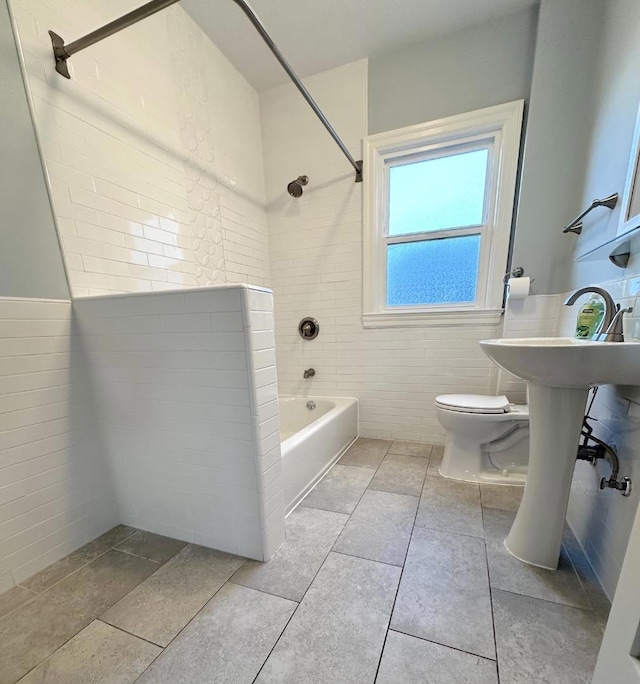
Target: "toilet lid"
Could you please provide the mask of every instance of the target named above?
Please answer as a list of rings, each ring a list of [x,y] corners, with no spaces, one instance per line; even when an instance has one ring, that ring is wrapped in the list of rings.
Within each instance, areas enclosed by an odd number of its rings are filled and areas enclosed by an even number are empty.
[[[506,396],[469,395],[465,394],[460,394],[456,395],[441,395],[436,397],[435,403],[449,410],[471,413],[498,414],[510,412],[510,403]]]

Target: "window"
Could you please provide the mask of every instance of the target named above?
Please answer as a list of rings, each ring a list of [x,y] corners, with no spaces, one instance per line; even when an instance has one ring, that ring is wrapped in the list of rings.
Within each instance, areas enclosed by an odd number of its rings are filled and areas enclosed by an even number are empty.
[[[523,107],[523,101],[513,103],[372,136],[366,140],[364,292],[364,323],[367,327],[494,322],[499,322],[513,210]]]

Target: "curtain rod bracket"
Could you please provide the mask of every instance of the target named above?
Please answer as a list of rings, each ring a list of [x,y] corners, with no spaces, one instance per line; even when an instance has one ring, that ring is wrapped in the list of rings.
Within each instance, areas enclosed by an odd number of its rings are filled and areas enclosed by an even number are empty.
[[[55,67],[56,71],[67,79],[71,78],[67,63],[69,56],[66,52],[65,49],[64,39],[53,31],[49,30],[48,32],[50,36],[53,48],[55,63]]]
[[[48,31],[52,42],[56,71],[67,79],[71,78],[67,64],[67,60],[74,54],[138,22],[180,1],[178,0],[152,0],[115,20],[66,45],[61,37],[52,31]],[[322,111],[266,30],[264,26],[246,0],[232,0],[245,14],[294,84],[326,129],[356,172],[355,182],[363,182],[363,162],[355,160]]]

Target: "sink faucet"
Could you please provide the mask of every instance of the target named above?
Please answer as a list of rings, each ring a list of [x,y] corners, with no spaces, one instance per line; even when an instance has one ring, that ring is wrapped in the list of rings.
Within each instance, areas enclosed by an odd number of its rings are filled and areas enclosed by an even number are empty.
[[[624,342],[623,323],[623,317],[625,313],[630,313],[633,311],[633,307],[629,307],[624,309],[618,309],[611,323],[604,333],[600,333],[598,336],[598,341],[619,342]]]
[[[564,303],[566,305],[573,305],[581,295],[593,293],[598,295],[603,298],[605,305],[605,310],[602,322],[598,330],[597,341],[618,342],[623,342],[624,338],[622,330],[622,322],[624,313],[632,312],[632,308],[622,309],[616,304],[611,296],[605,289],[595,286],[591,286],[582,288],[573,293]]]

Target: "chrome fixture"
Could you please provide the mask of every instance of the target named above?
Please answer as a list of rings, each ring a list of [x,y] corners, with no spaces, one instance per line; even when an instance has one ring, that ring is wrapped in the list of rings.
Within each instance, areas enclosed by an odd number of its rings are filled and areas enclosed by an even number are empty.
[[[590,413],[599,387],[595,386],[592,390],[592,397],[583,420],[583,425],[581,430],[582,442],[578,448],[577,459],[588,461],[594,467],[599,459],[604,459],[609,461],[611,468],[611,473],[609,479],[602,477],[600,483],[600,489],[614,489],[620,492],[625,498],[631,495],[632,484],[631,477],[625,476],[619,479],[619,460],[615,448],[593,435],[593,428],[589,422],[591,418]],[[595,442],[595,446],[590,446],[587,441]]]
[[[525,272],[523,267],[519,266],[520,267],[515,267],[510,271],[505,274],[503,278],[503,282],[505,286],[510,278],[519,278],[523,276]]]
[[[298,331],[301,337],[306,340],[313,340],[318,336],[320,328],[318,321],[315,319],[310,317],[306,317],[301,320],[298,327]]]
[[[314,377],[316,373],[315,369],[311,368],[304,370],[303,377],[304,379],[308,379]]]
[[[602,288],[596,286],[580,288],[564,301],[565,305],[570,306],[574,304],[580,296],[591,293],[596,294],[603,298],[605,305],[605,310],[602,322],[598,330],[598,336],[604,330],[606,334],[611,325],[617,310],[617,307],[610,294]]]
[[[633,307],[629,307],[624,309],[620,309],[618,304],[618,309],[611,322],[611,323],[604,333],[600,333],[596,339],[600,341],[617,342],[624,342],[623,325],[623,317],[625,313],[630,313],[633,311]]]
[[[631,254],[631,244],[629,240],[627,240],[617,246],[609,253],[609,260],[616,266],[623,269],[627,267]]]
[[[72,55],[178,2],[180,0],[152,0],[121,17],[68,44],[56,33],[49,31],[53,49],[56,71],[65,77],[70,78],[67,61]],[[363,160],[356,161],[350,153],[347,148],[298,76],[274,42],[250,5],[244,0],[232,0],[243,11],[268,47],[343,153],[356,172],[355,182],[362,182]]]
[[[295,198],[299,198],[303,193],[303,186],[306,186],[308,184],[309,180],[308,176],[304,175],[300,175],[296,180],[290,182],[287,186],[287,190],[290,195]]]
[[[605,207],[611,210],[613,210],[617,204],[619,197],[618,192],[602,199],[595,199],[588,208],[573,220],[573,221],[563,228],[562,232],[567,233],[571,232],[580,235],[582,231],[583,227],[582,219],[594,209],[598,207]]]
[[[515,267],[510,271],[505,274],[503,278],[503,282],[506,287],[510,278],[519,278],[524,276],[525,272],[524,268],[520,266],[521,267]],[[531,278],[530,282],[532,283],[535,282],[535,278]]]
[[[316,407],[316,402],[312,400],[309,400],[306,404],[307,409],[310,410],[310,411],[315,409]]]

